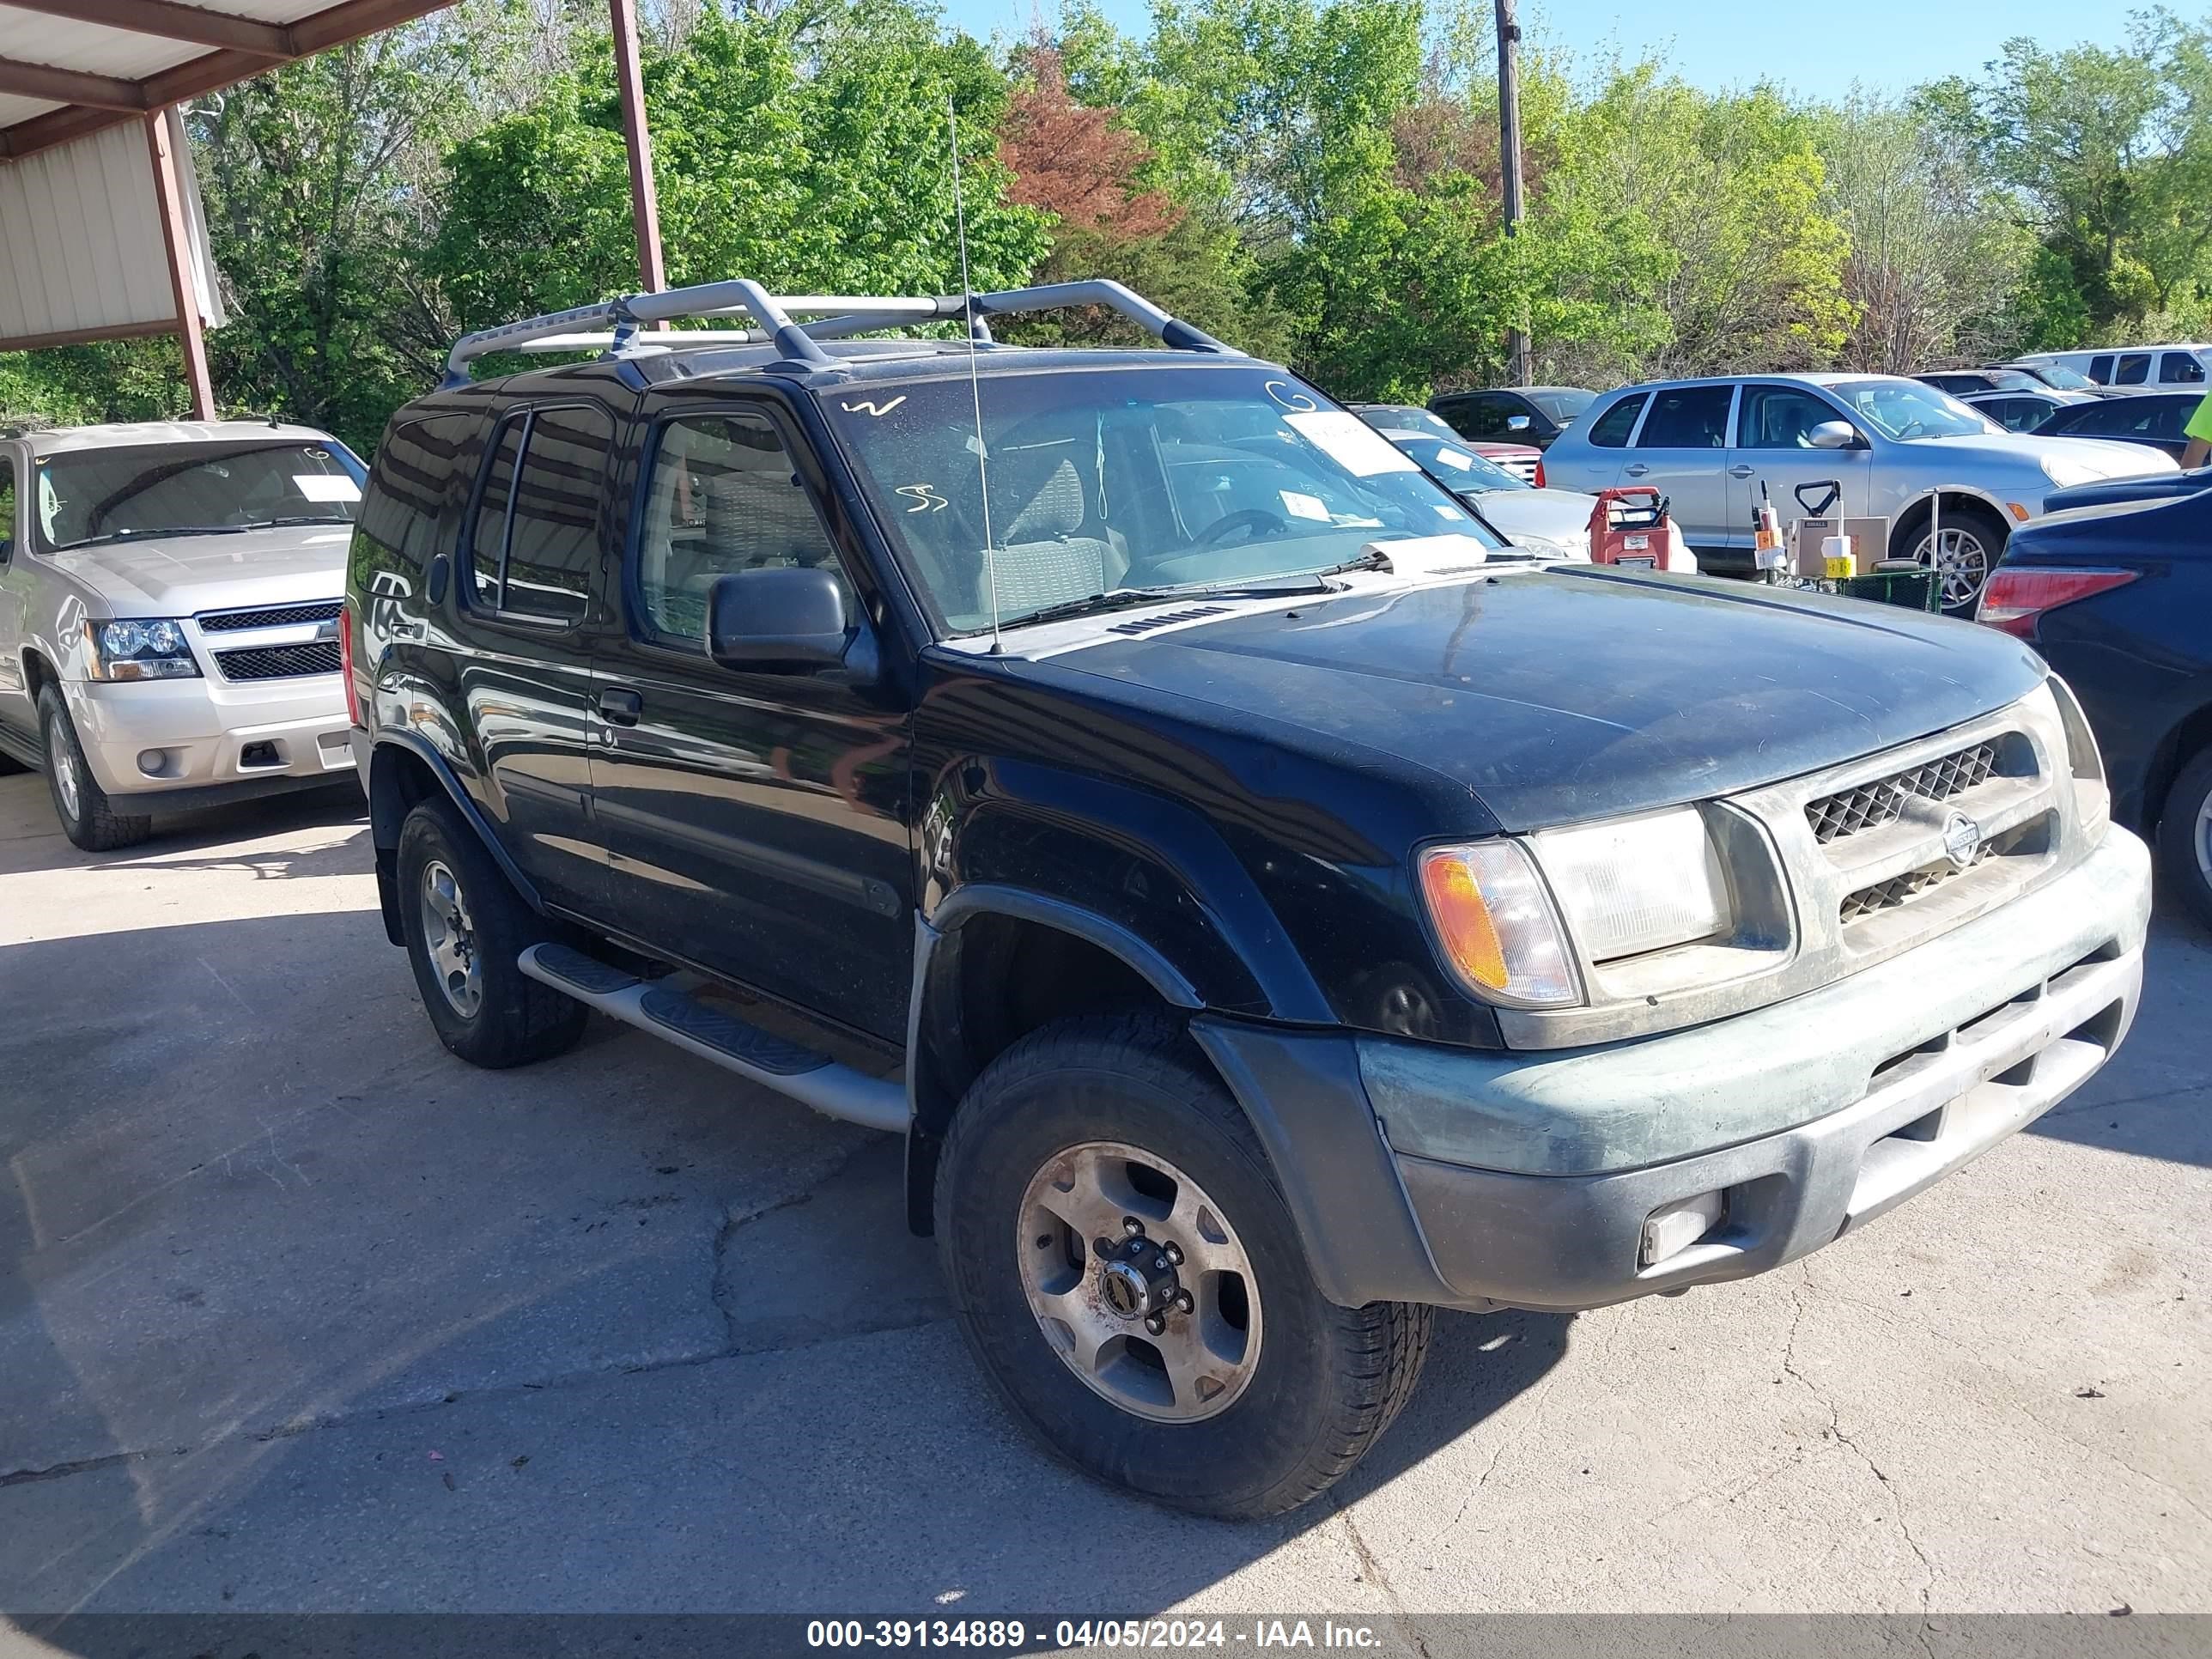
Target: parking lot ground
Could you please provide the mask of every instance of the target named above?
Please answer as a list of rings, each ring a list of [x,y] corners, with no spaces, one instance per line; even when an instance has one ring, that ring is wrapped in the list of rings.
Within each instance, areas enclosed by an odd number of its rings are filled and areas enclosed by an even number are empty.
[[[127,854],[83,856],[60,838],[40,779],[0,779],[0,1605],[29,1632],[71,1610],[781,1610],[823,1613],[1133,1615],[1171,1609],[1366,1613],[1404,1627],[1444,1611],[2212,1610],[2212,947],[2178,916],[2158,920],[2142,1013],[2121,1057],[2062,1109],[1922,1199],[1799,1265],[1760,1279],[1581,1316],[1443,1317],[1423,1389],[1375,1455],[1330,1498],[1278,1522],[1237,1527],[1174,1517],[1108,1492],[1042,1457],[988,1399],[945,1314],[930,1245],[903,1231],[896,1144],[817,1117],[635,1033],[599,1024],[572,1055],[506,1074],[471,1071],[434,1043],[402,955],[383,941],[357,799],[301,797],[186,821]]]

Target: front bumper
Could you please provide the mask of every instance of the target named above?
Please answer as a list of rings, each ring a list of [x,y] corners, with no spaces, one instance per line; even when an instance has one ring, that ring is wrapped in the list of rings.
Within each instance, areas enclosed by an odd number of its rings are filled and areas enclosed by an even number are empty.
[[[204,678],[135,683],[73,682],[64,687],[71,718],[91,769],[107,794],[143,799],[147,808],[179,808],[347,779],[354,775],[347,711],[338,676],[319,676],[240,684]],[[149,769],[143,761],[158,756],[158,764]]]
[[[1347,1304],[1380,1298],[1570,1311],[1760,1273],[1805,1255],[1920,1192],[2049,1110],[2095,1073],[2125,1035],[2138,1000],[2150,896],[2150,859],[2141,841],[2115,827],[2081,865],[1996,911],[1821,989],[1750,1012],[1660,1036],[1561,1051],[1497,1054],[1363,1037],[1269,1039],[1213,1021],[1194,1024],[1267,1143],[1325,1292]],[[1663,1206],[1724,1193],[1727,1215],[1715,1230],[1655,1261],[1642,1259],[1645,1221]],[[1351,1089],[1322,1042],[1353,1049]],[[1335,1127],[1348,1120],[1365,1126],[1368,1146]]]

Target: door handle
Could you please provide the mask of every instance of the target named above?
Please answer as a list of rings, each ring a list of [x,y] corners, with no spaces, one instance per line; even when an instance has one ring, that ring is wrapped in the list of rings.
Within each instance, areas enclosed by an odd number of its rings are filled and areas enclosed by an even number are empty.
[[[642,714],[642,697],[637,690],[623,688],[606,688],[599,692],[597,705],[599,715],[610,724],[622,726],[635,726]]]
[[[1754,476],[1756,469],[1751,465],[1740,464],[1729,469],[1729,476],[1739,480],[1748,479]]]
[[[1628,465],[1624,470],[1627,477],[1640,477],[1646,476],[1650,469],[1647,465],[1640,463]]]

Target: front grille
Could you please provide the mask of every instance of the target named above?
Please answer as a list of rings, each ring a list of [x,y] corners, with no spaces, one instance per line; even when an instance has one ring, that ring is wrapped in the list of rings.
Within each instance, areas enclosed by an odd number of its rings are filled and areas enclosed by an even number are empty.
[[[343,602],[333,599],[286,606],[203,614],[196,618],[204,633],[226,632],[316,623],[337,619],[340,613]]]
[[[2023,850],[2030,840],[2045,828],[2039,819],[1982,844],[1969,864],[1961,867],[1947,857],[1846,894],[1838,906],[1838,921],[1847,925],[1865,917],[1895,909],[1966,874],[1990,860]]]
[[[337,641],[318,641],[253,649],[215,652],[215,659],[224,678],[232,681],[248,681],[337,673],[341,666],[341,648]]]
[[[1536,459],[1528,457],[1491,457],[1494,464],[1524,483],[1534,484],[1539,462]]]
[[[1907,799],[1917,797],[1937,802],[1949,799],[1987,781],[1995,771],[1999,752],[1999,740],[1991,739],[1932,760],[1903,772],[1806,802],[1805,811],[1816,841],[1823,845],[1895,822],[1902,814]]]

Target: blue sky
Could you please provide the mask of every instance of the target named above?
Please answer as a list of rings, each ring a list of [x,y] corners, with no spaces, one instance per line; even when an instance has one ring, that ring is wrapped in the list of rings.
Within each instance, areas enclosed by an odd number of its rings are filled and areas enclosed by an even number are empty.
[[[1565,48],[1580,60],[1659,52],[1686,78],[1710,88],[1770,78],[1802,94],[1841,93],[1856,82],[1872,90],[1896,91],[1944,75],[1975,73],[2008,37],[2027,35],[2052,48],[2087,41],[2117,46],[2125,38],[2129,5],[2119,0],[1837,0],[1823,6],[1800,0],[1522,0],[1523,23],[1532,37]],[[1057,6],[1032,0],[944,0],[948,21],[980,35],[1021,33],[1041,9],[1050,17]],[[1149,13],[1146,0],[1103,0],[1106,10],[1126,27],[1140,28]]]

